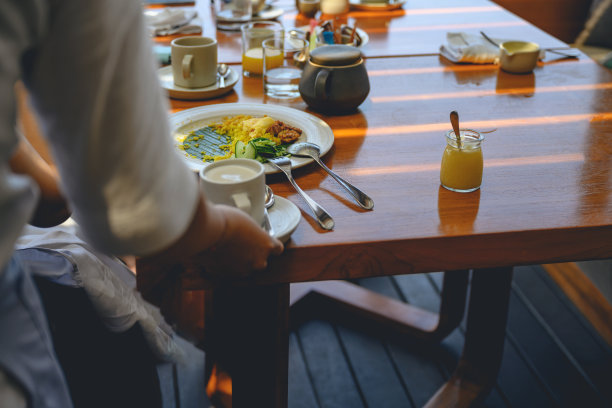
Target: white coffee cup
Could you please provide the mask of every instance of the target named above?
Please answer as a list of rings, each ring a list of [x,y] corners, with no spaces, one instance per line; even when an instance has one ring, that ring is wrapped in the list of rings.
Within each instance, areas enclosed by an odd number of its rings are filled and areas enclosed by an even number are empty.
[[[207,199],[214,203],[228,205],[238,208],[251,216],[259,225],[264,221],[265,198],[265,176],[264,167],[260,162],[250,159],[229,159],[212,163],[200,170],[200,182]]]
[[[214,38],[198,36],[189,36],[175,39],[171,43],[171,59],[173,76],[175,85],[187,88],[201,88],[209,86],[216,82],[217,66],[217,42]]]

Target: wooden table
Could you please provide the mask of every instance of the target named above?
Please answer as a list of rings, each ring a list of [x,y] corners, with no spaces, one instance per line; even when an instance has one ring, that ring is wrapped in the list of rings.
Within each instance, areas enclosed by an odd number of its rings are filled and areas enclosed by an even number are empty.
[[[566,44],[553,37],[488,0],[438,0],[434,1],[418,0],[408,0],[402,9],[382,12],[352,11],[343,20],[351,26],[355,25],[368,33],[369,41],[362,49],[365,56],[371,58],[416,55],[437,55],[440,45],[446,42],[446,32],[466,32],[478,34],[481,29],[493,37],[533,41],[538,43],[544,48],[567,48]],[[203,35],[217,38],[221,46],[219,50],[219,62],[230,63],[241,63],[241,40],[237,32],[225,31],[217,31],[208,0],[197,0],[194,5],[203,23]],[[284,13],[279,19],[285,28],[303,27],[308,25],[309,20],[295,11],[295,0],[279,0],[273,3],[275,7],[283,8]],[[159,44],[168,44],[175,36],[156,38]]]
[[[209,288],[213,300],[206,311],[212,316],[209,343],[226,361],[233,380],[233,406],[286,407],[287,401],[288,316],[290,301],[290,284],[400,274],[445,271],[462,288],[466,270],[473,269],[464,352],[454,375],[427,406],[467,406],[483,398],[495,382],[502,352],[512,266],[612,258],[612,75],[586,57],[542,64],[530,75],[513,75],[498,71],[495,66],[452,65],[437,55],[367,59],[367,67],[371,84],[371,94],[356,113],[344,116],[328,116],[308,110],[304,102],[282,103],[323,118],[334,129],[335,145],[325,157],[326,164],[370,195],[375,201],[374,211],[360,210],[334,181],[314,165],[293,171],[298,183],[335,218],[336,226],[330,233],[321,230],[303,201],[280,174],[267,179],[275,193],[287,198],[300,208],[303,218],[281,256],[272,259],[268,270],[232,287],[214,287],[200,277],[197,265],[171,271],[142,263],[138,264],[138,281],[143,294],[171,313],[182,290]],[[456,194],[439,187],[439,169],[450,110],[459,110],[463,127],[498,130],[487,135],[483,147],[485,165],[482,189],[470,194]],[[262,96],[261,80],[241,78],[233,93],[213,101],[189,102],[171,100],[172,110],[228,102],[278,103]],[[403,321],[424,330],[436,329],[433,317],[416,312],[416,318],[404,316]],[[299,297],[300,287],[292,285],[295,297]]]

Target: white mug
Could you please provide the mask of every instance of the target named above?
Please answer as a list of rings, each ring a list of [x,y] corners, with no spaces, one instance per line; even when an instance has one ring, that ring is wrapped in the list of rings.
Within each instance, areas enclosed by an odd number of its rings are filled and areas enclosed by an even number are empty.
[[[264,221],[265,198],[265,176],[264,167],[260,162],[250,159],[229,159],[212,163],[200,170],[200,182],[206,198],[214,203],[228,205],[238,208],[251,216],[259,225]]]
[[[187,88],[201,88],[209,86],[216,82],[217,66],[217,42],[214,38],[198,36],[189,36],[175,39],[171,43],[171,59],[173,76],[175,85]]]

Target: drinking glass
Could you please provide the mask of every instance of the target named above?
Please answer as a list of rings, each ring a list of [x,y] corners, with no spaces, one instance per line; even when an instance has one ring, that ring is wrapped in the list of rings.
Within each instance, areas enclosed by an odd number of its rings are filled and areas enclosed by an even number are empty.
[[[307,41],[303,39],[295,37],[286,37],[282,38],[273,38],[265,40],[262,44],[263,48],[264,90],[265,94],[271,97],[278,98],[295,98],[300,96],[299,87],[303,67],[305,62],[308,45]]]
[[[474,191],[480,188],[482,180],[483,168],[483,158],[481,145],[485,137],[476,131],[466,129],[460,129],[460,145],[453,130],[446,132],[446,147],[442,157],[440,177],[441,185],[451,191],[466,193]]]
[[[279,22],[267,21],[257,21],[245,24],[241,26],[242,36],[242,61],[243,75],[247,77],[261,77],[263,74],[263,51],[262,44],[264,40],[271,38],[282,38],[284,34],[283,26]]]

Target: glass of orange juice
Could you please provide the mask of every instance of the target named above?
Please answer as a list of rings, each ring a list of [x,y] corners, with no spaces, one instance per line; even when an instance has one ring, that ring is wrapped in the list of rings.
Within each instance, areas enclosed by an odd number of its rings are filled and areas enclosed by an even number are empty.
[[[483,158],[481,146],[485,136],[475,131],[467,129],[460,129],[460,144],[452,130],[446,133],[446,147],[442,158],[440,176],[441,185],[447,189],[452,191],[465,193],[474,191],[480,188],[482,180],[483,168]]]
[[[262,44],[264,40],[271,38],[283,38],[284,34],[283,26],[279,22],[271,21],[254,21],[241,26],[242,38],[242,63],[243,75],[247,77],[261,77],[263,74],[263,49]]]

